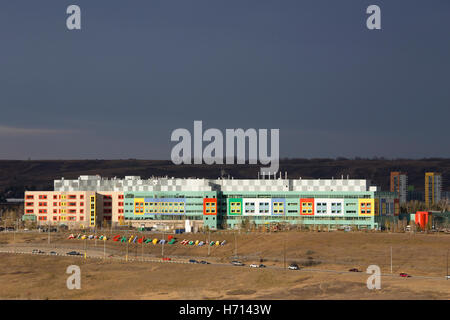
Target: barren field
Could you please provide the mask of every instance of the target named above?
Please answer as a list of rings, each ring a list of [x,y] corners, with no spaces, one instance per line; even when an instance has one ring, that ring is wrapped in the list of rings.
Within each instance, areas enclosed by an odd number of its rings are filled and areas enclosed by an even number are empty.
[[[101,240],[66,240],[67,234],[51,234],[50,245],[46,234],[25,233],[19,234],[5,233],[0,234],[0,249],[28,252],[35,248],[63,253],[74,249],[87,254],[87,258],[6,253],[0,253],[0,299],[7,299],[450,299],[450,281],[445,281],[447,251],[450,247],[450,236],[443,234],[397,234],[354,232],[303,232],[242,234],[226,232],[216,232],[210,234],[211,240],[228,240],[225,246],[211,247],[209,257],[207,247],[184,246],[178,243],[164,246],[164,257],[171,257],[173,261],[185,261],[190,258],[209,261],[212,265],[168,263],[140,261],[147,258],[158,259],[162,257],[162,245],[128,243],[128,261],[114,259],[126,257],[127,244],[107,240],[105,248]],[[371,264],[379,265],[382,273],[381,290],[368,290],[366,284],[369,275],[364,272],[356,273],[347,272],[349,268],[357,268],[363,271]],[[65,269],[73,263],[81,267],[81,290],[67,290]],[[186,239],[205,240],[208,235],[199,234],[177,236],[178,240]],[[237,257],[247,266],[232,266],[228,263],[235,253],[237,247]],[[281,267],[295,261],[301,266],[301,270],[286,270]],[[264,269],[249,268],[248,264],[261,261],[269,267]],[[400,278],[399,271],[411,274],[412,278]],[[161,238],[161,234],[145,234],[150,238]],[[389,255],[392,246],[392,275]],[[123,231],[112,234],[127,234]]]

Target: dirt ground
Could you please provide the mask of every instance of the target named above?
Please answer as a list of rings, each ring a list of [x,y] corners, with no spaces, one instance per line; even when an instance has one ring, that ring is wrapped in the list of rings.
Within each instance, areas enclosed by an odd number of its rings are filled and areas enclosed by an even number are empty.
[[[450,299],[450,280],[445,280],[447,252],[450,248],[450,236],[443,234],[397,234],[354,232],[298,232],[263,234],[236,234],[224,232],[211,234],[211,240],[228,240],[224,247],[211,247],[209,257],[207,247],[194,247],[177,244],[164,246],[164,255],[177,259],[201,258],[214,263],[228,263],[237,251],[240,260],[247,264],[263,259],[265,265],[281,267],[293,261],[304,267],[298,271],[275,268],[257,269],[220,264],[207,265],[166,263],[75,258],[71,257],[0,253],[0,299]],[[22,250],[34,247],[63,250],[76,249],[82,252],[86,247],[88,255],[103,254],[103,242],[91,240],[66,240],[67,234],[51,234],[50,246],[46,234],[18,234],[2,233],[0,237],[0,248]],[[369,290],[366,285],[367,273],[347,273],[348,269],[355,267],[363,271],[371,264],[379,265],[382,273],[381,290]],[[146,245],[128,244],[128,255],[138,260],[142,253],[147,257],[161,257],[161,245]],[[81,290],[67,290],[66,285],[66,267],[72,264],[79,265],[82,273]],[[105,248],[108,253],[118,257],[126,256],[126,244],[107,241]],[[187,239],[205,240],[206,235],[193,234],[178,236],[178,240]],[[399,271],[411,274],[412,278],[402,278],[398,276]],[[149,239],[162,235],[148,234]],[[392,275],[390,260],[392,246]]]

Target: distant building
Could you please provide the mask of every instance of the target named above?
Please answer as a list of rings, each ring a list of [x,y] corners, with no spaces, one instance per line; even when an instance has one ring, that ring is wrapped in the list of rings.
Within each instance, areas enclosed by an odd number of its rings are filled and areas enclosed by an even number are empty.
[[[399,195],[400,204],[406,203],[407,201],[407,190],[408,178],[406,173],[398,172],[391,172],[390,175],[390,191],[393,192],[397,192]]]
[[[426,172],[425,175],[425,202],[427,206],[437,203],[441,200],[442,184],[442,177],[441,173],[433,172]]]

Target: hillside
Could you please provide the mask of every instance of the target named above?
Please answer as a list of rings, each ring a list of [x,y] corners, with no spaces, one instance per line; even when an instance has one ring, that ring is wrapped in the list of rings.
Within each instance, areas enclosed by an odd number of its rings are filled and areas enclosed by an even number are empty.
[[[0,196],[22,198],[24,190],[53,190],[53,180],[63,177],[67,179],[76,178],[80,175],[90,175],[99,174],[106,177],[122,177],[126,175],[138,175],[144,178],[155,176],[216,178],[221,175],[222,170],[228,175],[238,178],[256,178],[259,169],[258,165],[197,165],[175,166],[170,161],[142,160],[131,159],[127,160],[32,160],[26,161],[0,160]],[[437,171],[443,174],[444,190],[450,190],[446,182],[450,176],[450,159],[393,160],[375,159],[360,159],[352,160],[340,158],[336,159],[285,159],[280,161],[280,170],[284,177],[284,172],[288,171],[288,178],[338,178],[342,176],[352,178],[363,178],[372,180],[374,184],[381,186],[383,190],[389,190],[389,172],[398,170],[407,172],[409,177],[409,184],[414,186],[416,190],[424,190],[424,172],[429,171]]]

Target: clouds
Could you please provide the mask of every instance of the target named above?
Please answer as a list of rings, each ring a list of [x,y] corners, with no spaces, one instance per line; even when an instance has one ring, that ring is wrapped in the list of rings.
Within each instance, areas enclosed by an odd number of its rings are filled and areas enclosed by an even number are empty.
[[[0,125],[0,136],[34,136],[39,135],[44,136],[42,135],[69,134],[73,134],[78,132],[77,130],[67,129],[61,129],[39,128],[27,128],[10,126]]]

